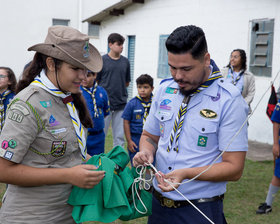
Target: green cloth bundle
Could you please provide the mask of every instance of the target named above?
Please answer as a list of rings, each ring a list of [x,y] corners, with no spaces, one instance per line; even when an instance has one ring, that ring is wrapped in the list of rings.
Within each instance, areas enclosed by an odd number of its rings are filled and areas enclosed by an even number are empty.
[[[109,152],[105,154],[103,153],[92,157],[87,163],[97,166],[98,170],[102,170],[106,171],[105,177],[103,179],[100,183],[91,189],[85,189],[74,186],[68,201],[69,204],[73,206],[72,216],[76,223],[79,223],[89,221],[97,221],[107,223],[115,221],[117,218],[125,221],[145,216],[151,215],[152,199],[152,194],[144,189],[139,190],[139,183],[136,183],[136,187],[141,198],[147,209],[147,214],[142,214],[137,211],[134,206],[132,192],[132,186],[134,179],[138,177],[135,168],[126,167],[129,161],[129,157],[126,151],[121,146],[117,146]],[[134,192],[135,203],[138,210],[145,213],[145,209]]]

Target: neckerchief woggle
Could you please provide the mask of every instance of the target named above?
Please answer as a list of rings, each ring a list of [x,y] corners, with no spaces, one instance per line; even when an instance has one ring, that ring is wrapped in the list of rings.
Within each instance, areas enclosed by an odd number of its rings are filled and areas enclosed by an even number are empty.
[[[237,82],[240,80],[242,75],[243,75],[244,71],[245,70],[241,70],[239,74],[238,75],[234,81],[233,71],[234,72],[232,65],[229,69],[230,69],[230,72],[232,80],[232,84],[236,86]]]
[[[86,158],[86,141],[85,134],[76,109],[73,102],[67,102],[66,105],[70,115],[75,131],[79,145],[79,146],[83,160],[87,159]],[[42,88],[51,94],[55,96],[57,96],[63,99],[71,95],[69,92],[69,94],[65,94],[60,90],[56,87],[54,85],[48,78],[46,75],[44,70],[42,70],[40,74],[41,75],[37,75],[31,85],[38,86]]]
[[[82,87],[85,91],[91,95],[93,101],[94,109],[94,117],[99,117],[99,116],[96,100],[95,95],[97,88],[97,83],[96,80],[93,87],[89,89],[85,87]]]
[[[140,96],[136,96],[140,101],[142,105],[144,108],[143,124],[144,125],[146,121],[146,119],[149,113],[151,105],[151,101],[152,101],[153,94],[152,93],[149,101],[150,102],[145,102]]]
[[[4,99],[5,101],[7,94],[8,96],[11,92],[11,90],[7,89],[9,90],[4,91],[3,94],[0,94],[0,133],[4,125],[5,116],[4,103]]]
[[[178,152],[179,151],[178,146],[178,141],[182,130],[182,126],[184,121],[185,116],[187,112],[187,107],[191,97],[207,88],[216,80],[222,77],[220,71],[214,71],[209,77],[207,81],[206,81],[197,88],[193,93],[188,96],[185,96],[182,102],[176,118],[174,124],[171,134],[169,142],[167,149],[168,153],[171,149],[174,141],[174,147],[173,146],[174,151]],[[175,143],[174,140],[175,138]]]

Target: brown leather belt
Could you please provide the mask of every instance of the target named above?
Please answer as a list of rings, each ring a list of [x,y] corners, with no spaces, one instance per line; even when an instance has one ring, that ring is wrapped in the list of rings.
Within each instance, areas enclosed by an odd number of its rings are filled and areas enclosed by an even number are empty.
[[[169,208],[178,208],[183,206],[187,206],[191,204],[187,201],[186,200],[182,201],[175,201],[171,199],[165,197],[161,194],[158,192],[154,190],[153,193],[153,194],[159,201],[161,205],[161,206],[165,206]],[[209,198],[203,198],[192,200],[190,200],[191,202],[195,204],[196,203],[211,202],[221,200],[225,199],[224,198],[224,194],[218,196],[216,196]]]

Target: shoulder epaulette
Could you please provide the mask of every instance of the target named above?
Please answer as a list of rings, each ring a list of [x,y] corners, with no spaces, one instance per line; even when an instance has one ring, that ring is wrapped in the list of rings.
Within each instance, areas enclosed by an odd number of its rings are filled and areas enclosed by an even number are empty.
[[[165,82],[171,80],[173,80],[173,78],[166,78],[168,79],[163,79],[160,83],[160,85]]]

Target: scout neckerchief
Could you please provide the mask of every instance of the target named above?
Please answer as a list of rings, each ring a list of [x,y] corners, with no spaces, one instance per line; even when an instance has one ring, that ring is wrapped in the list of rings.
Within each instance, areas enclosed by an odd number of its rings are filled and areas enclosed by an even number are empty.
[[[2,94],[0,94],[0,130],[2,130],[4,124],[5,116],[4,104],[4,100],[7,98],[5,97],[11,93],[11,90],[7,89],[9,90],[4,91],[4,93]]]
[[[244,71],[245,70],[241,70],[235,80],[234,79],[233,73],[234,71],[232,67],[228,69],[230,69],[230,72],[232,80],[232,84],[235,85],[236,85],[239,80],[240,80],[242,75],[243,75]]]
[[[97,107],[95,95],[97,88],[98,84],[97,86],[97,82],[95,82],[94,86],[92,88],[88,89],[89,88],[82,87],[85,91],[91,95],[93,101],[94,109],[94,117],[99,117],[98,109]]]
[[[171,132],[170,140],[168,145],[167,150],[169,152],[171,148],[174,141],[174,136],[175,138],[175,144],[174,149],[177,153],[178,151],[178,142],[182,128],[182,127],[184,120],[185,115],[187,112],[187,107],[191,97],[197,93],[198,93],[210,86],[215,80],[221,78],[222,76],[220,72],[213,72],[210,76],[207,81],[200,85],[193,93],[186,97],[186,95],[184,98],[181,105],[176,118],[175,121],[173,128]]]
[[[140,96],[136,96],[140,101],[141,103],[144,108],[143,124],[144,125],[146,121],[146,119],[148,115],[150,110],[152,97],[153,95],[151,94],[150,100],[147,102],[143,100]]]
[[[82,156],[85,161],[86,158],[86,141],[85,134],[76,109],[73,102],[71,101],[66,101],[65,103],[70,114],[71,119],[75,130]],[[56,87],[53,84],[47,77],[44,70],[42,70],[39,76],[36,76],[34,80],[31,84],[42,88],[51,94],[62,98],[63,99],[69,98],[70,95],[71,97],[71,94],[65,94],[60,90]]]

